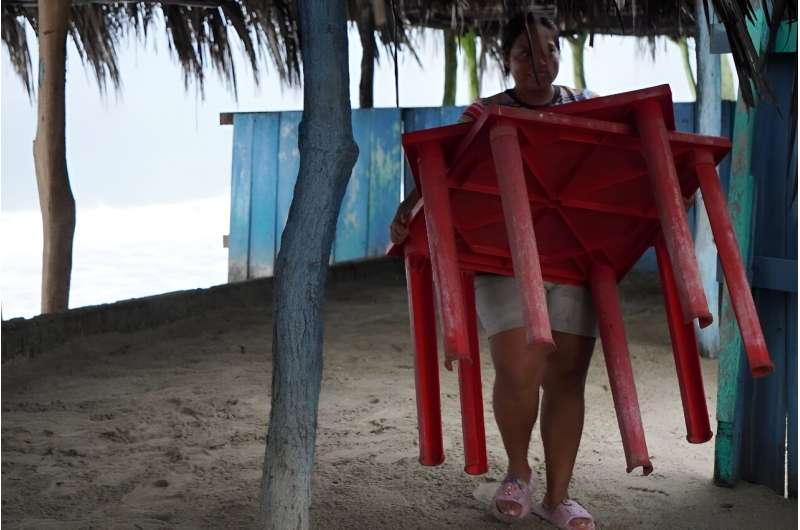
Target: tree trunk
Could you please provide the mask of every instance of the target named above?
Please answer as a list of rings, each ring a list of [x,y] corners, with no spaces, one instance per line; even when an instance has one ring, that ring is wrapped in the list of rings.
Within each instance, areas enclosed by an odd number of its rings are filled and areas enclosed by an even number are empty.
[[[443,106],[451,106],[455,105],[455,101],[457,81],[457,65],[456,34],[451,30],[443,30],[445,61],[445,74],[444,85]]]
[[[310,525],[309,515],[318,405],[322,371],[323,305],[328,264],[338,213],[358,150],[352,136],[349,85],[346,16],[346,3],[323,0],[300,0],[297,5],[303,63],[304,110],[299,133],[300,169],[275,269],[272,396],[262,484],[261,518],[264,527],[270,529],[307,529]]]
[[[72,248],[76,219],[75,204],[69,182],[66,161],[65,130],[65,75],[67,26],[71,10],[71,2],[67,0],[59,1],[38,0],[39,80],[37,114],[37,130],[33,145],[33,151],[43,228],[43,249],[41,299],[41,312],[48,313],[65,310],[68,306],[72,260]]]
[[[581,90],[586,89],[586,85],[584,65],[584,53],[585,43],[588,36],[586,32],[581,32],[574,36],[567,37],[568,42],[572,52],[573,62],[574,88]]]
[[[470,102],[474,101],[479,98],[480,90],[480,77],[478,71],[478,66],[476,52],[476,35],[474,30],[471,30],[467,33],[459,38],[459,44],[464,53],[465,61],[465,66],[469,82],[469,94]]]
[[[683,61],[684,70],[687,78],[687,82],[689,86],[692,97],[697,98],[696,89],[696,81],[691,67],[688,48],[688,43],[686,37],[682,37],[675,41],[680,48]]]
[[[359,90],[359,102],[360,108],[372,108],[374,105],[373,100],[374,70],[376,51],[376,44],[374,35],[375,31],[375,21],[373,15],[371,2],[362,2],[358,5],[359,11],[357,23],[362,48],[361,71],[361,76]]]

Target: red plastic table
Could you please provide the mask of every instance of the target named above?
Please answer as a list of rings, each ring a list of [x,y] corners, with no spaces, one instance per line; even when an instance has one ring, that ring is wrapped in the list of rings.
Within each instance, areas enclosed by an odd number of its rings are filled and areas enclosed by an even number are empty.
[[[529,344],[543,352],[554,349],[542,280],[591,286],[628,472],[641,465],[646,475],[652,470],[644,435],[616,285],[649,247],[655,245],[689,441],[700,444],[711,437],[693,325],[696,317],[703,327],[711,322],[687,223],[686,204],[700,186],[753,375],[767,375],[772,368],[715,168],[731,147],[727,139],[675,132],[670,88],[662,86],[550,108],[546,111],[490,106],[476,122],[403,134],[403,147],[422,198],[413,211],[406,243],[389,249],[389,255],[405,256],[414,349],[421,464],[434,465],[443,462],[434,292],[439,302],[447,368],[457,359],[467,474],[481,474],[487,471],[481,380],[473,282],[475,272],[517,276]]]

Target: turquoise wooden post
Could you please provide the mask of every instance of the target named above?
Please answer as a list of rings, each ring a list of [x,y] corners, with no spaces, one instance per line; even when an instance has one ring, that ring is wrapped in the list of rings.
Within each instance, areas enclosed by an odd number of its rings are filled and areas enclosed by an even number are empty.
[[[742,343],[732,306],[727,291],[724,289],[720,319],[720,347],[717,410],[718,426],[715,449],[714,481],[719,485],[732,486],[739,480],[738,457],[741,440],[741,423],[736,421],[736,405],[739,398],[738,384],[743,366]],[[740,247],[741,253],[748,269],[751,255],[751,235],[754,200],[754,181],[751,171],[752,152],[756,113],[748,110],[740,96],[737,103],[734,127],[732,157],[728,198],[728,210]],[[768,29],[763,10],[759,9],[754,22],[747,21],[752,40],[759,54],[763,53],[768,35]]]
[[[695,132],[699,134],[719,136],[721,131],[721,103],[720,56],[711,53],[709,29],[702,0],[697,0],[695,9],[697,30],[696,43],[697,75],[697,99],[695,117]],[[701,357],[716,358],[719,353],[720,344],[719,329],[719,288],[717,280],[717,252],[703,200],[702,194],[699,190],[696,195],[695,210],[696,217],[694,238],[695,252],[699,265],[700,273],[710,312],[714,320],[712,324],[702,329],[697,322],[693,323],[698,339]],[[709,15],[713,16],[713,4],[707,2]]]

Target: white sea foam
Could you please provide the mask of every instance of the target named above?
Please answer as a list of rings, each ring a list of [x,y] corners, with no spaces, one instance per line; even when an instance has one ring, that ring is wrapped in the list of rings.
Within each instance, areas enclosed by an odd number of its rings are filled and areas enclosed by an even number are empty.
[[[227,279],[227,250],[222,247],[222,235],[228,233],[229,219],[229,200],[227,196],[169,204],[156,204],[147,206],[78,208],[74,247],[70,308],[78,307],[179,290],[203,287],[225,283]],[[42,239],[40,214],[36,211],[0,213],[0,233],[3,240],[0,283],[0,300],[3,320],[21,316],[28,317],[39,314],[40,304]]]

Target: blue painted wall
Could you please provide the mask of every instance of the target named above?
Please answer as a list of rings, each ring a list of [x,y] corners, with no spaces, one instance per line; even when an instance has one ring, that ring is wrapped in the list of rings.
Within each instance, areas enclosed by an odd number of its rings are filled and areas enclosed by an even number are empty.
[[[234,114],[231,213],[229,244],[229,282],[272,275],[274,262],[280,247],[280,238],[285,226],[299,168],[298,128],[302,113],[298,111]],[[413,179],[402,154],[400,140],[401,133],[451,124],[457,121],[465,107],[398,108],[352,110],[353,132],[360,154],[350,179],[339,216],[331,263],[382,257],[389,242],[388,227],[401,197],[401,188],[406,195],[413,187]],[[694,103],[677,103],[674,108],[678,130],[692,132],[694,120]],[[723,107],[723,133],[731,135],[733,105],[727,102]],[[656,271],[655,256],[651,249],[642,257],[636,269]],[[727,159],[720,167],[720,174],[726,189],[729,163]],[[695,216],[690,212],[690,223]]]
[[[767,64],[767,76],[778,105],[763,102],[757,109],[751,171],[755,179],[756,195],[751,282],[754,297],[769,352],[775,367],[774,373],[754,381],[747,368],[741,369],[737,415],[743,423],[740,461],[741,478],[768,486],[783,496],[786,485],[790,497],[797,497],[797,351],[798,347],[797,278],[798,237],[797,196],[798,192],[797,167],[797,115],[791,104],[797,98],[793,91],[797,69],[797,53],[769,53]]]

